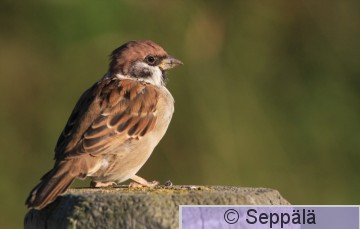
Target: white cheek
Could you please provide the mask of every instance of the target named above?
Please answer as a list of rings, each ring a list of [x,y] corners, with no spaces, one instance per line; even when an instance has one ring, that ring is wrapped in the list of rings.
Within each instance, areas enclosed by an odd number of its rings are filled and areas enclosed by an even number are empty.
[[[145,81],[158,86],[162,86],[163,85],[163,81],[162,72],[159,67],[157,67],[149,66],[150,71],[152,72],[152,76],[148,78],[145,78],[144,81]]]

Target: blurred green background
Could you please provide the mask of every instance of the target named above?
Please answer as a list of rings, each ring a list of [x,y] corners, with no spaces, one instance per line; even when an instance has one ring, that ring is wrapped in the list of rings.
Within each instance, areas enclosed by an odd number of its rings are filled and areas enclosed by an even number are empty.
[[[170,72],[168,86],[176,101],[176,111],[167,134],[139,174],[150,180],[156,179],[163,182],[169,179],[175,184],[226,185],[277,188],[292,204],[359,204],[360,146],[360,2],[356,0],[330,1],[260,1],[254,0],[232,1],[195,1],[191,0],[163,1],[157,0],[139,1],[59,1],[1,1],[0,3],[0,56],[1,96],[0,131],[1,155],[0,177],[1,181],[0,228],[21,228],[26,210],[24,202],[29,192],[45,172],[52,167],[53,149],[72,109],[81,93],[106,73],[109,53],[124,42],[136,39],[150,39],[162,45],[169,53],[182,60],[186,64]]]

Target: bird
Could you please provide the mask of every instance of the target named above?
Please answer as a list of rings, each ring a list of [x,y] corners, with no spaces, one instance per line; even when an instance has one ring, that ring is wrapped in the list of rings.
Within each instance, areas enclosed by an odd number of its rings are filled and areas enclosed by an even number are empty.
[[[126,43],[115,49],[110,55],[110,61],[108,70],[105,75],[82,94],[75,106],[56,144],[53,168],[40,178],[40,182],[31,191],[25,203],[28,208],[41,209],[45,207],[56,200],[58,196],[64,193],[75,179],[84,179],[88,177],[91,179],[90,187],[106,187],[132,179],[130,186],[139,186],[152,187],[158,185],[157,181],[150,182],[136,174],[148,159],[157,145],[163,137],[168,128],[174,112],[174,98],[166,87],[167,76],[166,72],[170,69],[183,63],[179,60],[171,56],[159,45],[149,40],[134,40]]]

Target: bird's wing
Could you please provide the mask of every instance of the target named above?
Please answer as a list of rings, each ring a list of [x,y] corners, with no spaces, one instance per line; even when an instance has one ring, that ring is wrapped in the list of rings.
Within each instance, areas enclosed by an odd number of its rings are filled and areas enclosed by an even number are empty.
[[[106,79],[94,85],[83,94],[76,105],[58,141],[55,151],[55,159],[58,160],[87,153],[95,156],[104,152],[111,146],[115,144],[119,146],[132,139],[138,139],[142,137],[152,130],[156,121],[156,107],[159,95],[158,89],[154,86],[140,81],[121,79]]]

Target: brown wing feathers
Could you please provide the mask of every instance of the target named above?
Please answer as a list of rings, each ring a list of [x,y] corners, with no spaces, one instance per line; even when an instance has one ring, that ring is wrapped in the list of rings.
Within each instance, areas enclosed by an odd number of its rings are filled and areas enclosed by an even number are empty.
[[[154,127],[156,119],[155,112],[156,114],[157,91],[153,86],[141,82],[129,80],[115,81],[117,82],[108,82],[108,84],[99,96],[102,100],[100,102],[101,106],[106,103],[107,105],[102,114],[94,120],[92,124],[85,133],[82,140],[82,150],[91,154],[103,152],[101,146],[105,147],[110,144],[115,140],[120,144],[124,143],[118,141],[119,137],[124,137],[124,139],[133,138],[138,138],[143,136]]]
[[[55,151],[56,164],[54,168],[45,175],[40,182],[31,193],[26,202],[28,207],[41,208],[54,200],[59,194],[63,193],[75,178],[85,176],[92,163],[87,160],[96,160],[91,158],[104,152],[112,144],[122,144],[128,139],[136,139],[142,137],[154,128],[156,117],[156,109],[158,94],[156,87],[146,83],[132,80],[105,79],[88,90],[81,97],[68,121],[67,125],[59,139]],[[82,158],[83,163],[79,164],[79,157],[86,157],[88,159]]]

